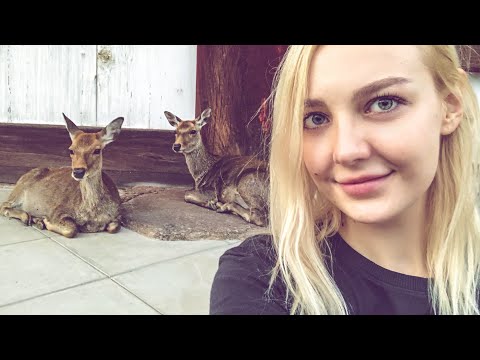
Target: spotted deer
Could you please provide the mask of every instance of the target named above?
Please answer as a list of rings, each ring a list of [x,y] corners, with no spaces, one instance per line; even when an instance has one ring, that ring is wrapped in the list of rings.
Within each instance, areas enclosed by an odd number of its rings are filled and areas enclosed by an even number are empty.
[[[266,226],[267,215],[268,177],[265,163],[252,156],[234,156],[230,155],[220,156],[209,153],[205,147],[200,134],[202,127],[206,125],[212,109],[207,108],[195,120],[182,120],[171,112],[165,111],[164,114],[171,125],[176,128],[175,133],[175,141],[172,147],[174,152],[184,154],[189,171],[195,181],[195,189],[185,192],[185,201],[191,203],[220,212],[230,212],[239,216],[248,222],[261,226]]]
[[[35,168],[20,177],[6,202],[0,205],[0,214],[10,218],[20,219],[24,224],[52,231],[69,238],[75,237],[78,232],[97,232],[106,231],[110,233],[118,232],[121,226],[120,211],[121,201],[117,187],[108,175],[102,171],[102,151],[106,145],[114,141],[119,135],[123,121],[122,117],[117,118],[99,132],[89,133],[80,130],[68,117],[63,114],[72,143],[69,149],[71,160],[71,167],[51,168]]]

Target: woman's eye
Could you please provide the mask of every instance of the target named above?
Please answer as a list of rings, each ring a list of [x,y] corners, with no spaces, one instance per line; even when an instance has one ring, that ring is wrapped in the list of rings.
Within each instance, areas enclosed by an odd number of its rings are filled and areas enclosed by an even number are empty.
[[[328,119],[326,115],[319,113],[313,113],[315,114],[310,114],[305,117],[304,120],[304,127],[308,129],[314,129],[327,123]]]
[[[376,113],[388,112],[393,110],[398,106],[399,102],[399,101],[393,98],[381,98],[374,100],[367,109],[367,113],[373,112]]]

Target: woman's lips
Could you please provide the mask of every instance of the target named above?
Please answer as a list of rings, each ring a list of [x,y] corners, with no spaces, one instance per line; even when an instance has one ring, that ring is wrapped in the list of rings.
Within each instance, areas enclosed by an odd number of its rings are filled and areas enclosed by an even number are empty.
[[[391,172],[385,175],[368,175],[350,179],[343,180],[339,182],[337,182],[344,192],[349,195],[355,197],[366,196],[371,195],[375,193],[385,184],[392,174],[394,172]]]

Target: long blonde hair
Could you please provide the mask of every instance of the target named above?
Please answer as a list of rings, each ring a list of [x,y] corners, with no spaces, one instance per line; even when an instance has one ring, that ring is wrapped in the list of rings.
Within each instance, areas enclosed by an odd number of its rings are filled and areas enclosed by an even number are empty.
[[[270,153],[270,227],[278,257],[277,263],[273,271],[270,284],[280,275],[288,288],[288,295],[292,301],[291,314],[349,314],[349,307],[330,274],[328,265],[331,258],[324,244],[326,238],[336,233],[340,227],[342,214],[337,208],[320,196],[303,163],[303,122],[304,100],[307,96],[309,67],[313,56],[318,46],[290,46],[280,64],[274,80],[273,90],[270,98],[273,118]],[[431,70],[438,92],[447,89],[463,100],[464,114],[459,126],[451,135],[442,137],[437,171],[429,190],[427,263],[431,279],[429,292],[433,310],[439,314],[480,314],[477,300],[479,289],[480,259],[480,223],[476,204],[478,192],[478,123],[480,115],[476,96],[467,78],[459,72],[460,62],[454,46],[421,46],[425,64]]]

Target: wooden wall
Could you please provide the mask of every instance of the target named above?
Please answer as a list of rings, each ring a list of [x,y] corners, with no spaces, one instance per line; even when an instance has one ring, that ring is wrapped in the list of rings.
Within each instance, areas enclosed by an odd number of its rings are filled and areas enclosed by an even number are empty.
[[[212,107],[212,122],[201,132],[210,151],[219,154],[253,154],[258,152],[265,157],[265,146],[268,141],[268,123],[264,123],[267,108],[261,109],[262,103],[270,93],[274,72],[287,48],[287,45],[197,45],[195,112],[182,111],[180,105],[166,108],[149,108],[149,114],[158,113],[168,110],[185,119],[194,117],[207,107]],[[139,116],[143,125],[155,128],[140,130],[124,127],[118,140],[108,146],[104,153],[104,168],[119,185],[135,182],[155,182],[193,184],[183,155],[173,153],[171,146],[174,140],[173,129],[170,125],[165,125],[165,130],[154,129],[161,126],[159,120],[151,121],[151,115]],[[47,126],[0,122],[0,182],[14,183],[22,174],[34,167],[45,166],[70,166],[70,159],[67,151],[70,141],[59,112],[56,120],[60,125]],[[127,72],[110,67],[111,75],[106,73],[98,80],[100,99],[108,104],[110,98],[118,96],[118,89],[127,87],[138,100],[147,89],[131,86],[132,82],[120,75]],[[91,98],[85,95],[84,89],[75,87],[67,91],[78,91],[77,100],[91,110],[77,116],[71,115],[72,120],[77,121],[79,125],[103,126],[120,114],[111,114],[117,105],[110,103],[97,112],[102,115],[102,123],[90,122],[88,115],[93,111]],[[140,74],[143,61],[134,64],[129,57],[120,58],[127,51],[109,46],[104,48],[110,51],[99,52],[101,56],[99,68],[106,67],[101,71],[107,71],[110,53],[118,63],[129,64],[138,70],[134,72]],[[480,73],[480,46],[459,46],[464,67],[471,72]],[[0,95],[10,91],[14,97],[30,96],[33,91],[39,92],[39,88],[25,87],[29,92],[15,92],[8,88],[19,81],[8,77],[0,70]],[[38,103],[31,102],[27,109],[41,106],[52,99],[48,93],[37,94]],[[71,63],[74,70],[92,68],[91,64],[80,59],[77,63]],[[54,92],[63,87],[68,88],[69,76],[56,79],[58,89],[49,90]],[[7,101],[0,109],[12,115],[17,114]],[[166,85],[177,91],[183,87],[172,82]],[[68,93],[63,100],[72,104],[73,93]],[[0,46],[0,60],[6,57],[5,48]],[[87,53],[89,49],[78,47],[78,51]],[[67,53],[62,54],[65,59],[72,55]],[[13,104],[21,100],[9,100]],[[48,70],[47,57],[44,65]],[[0,100],[13,99],[6,96]],[[91,132],[97,128],[86,128]]]
[[[169,110],[183,116],[194,116],[195,111],[196,55],[196,45],[0,45],[0,123],[11,123],[63,125],[62,111],[78,125],[89,126],[104,126],[119,115],[125,118],[123,128],[158,129],[172,130],[171,126],[162,112]]]

